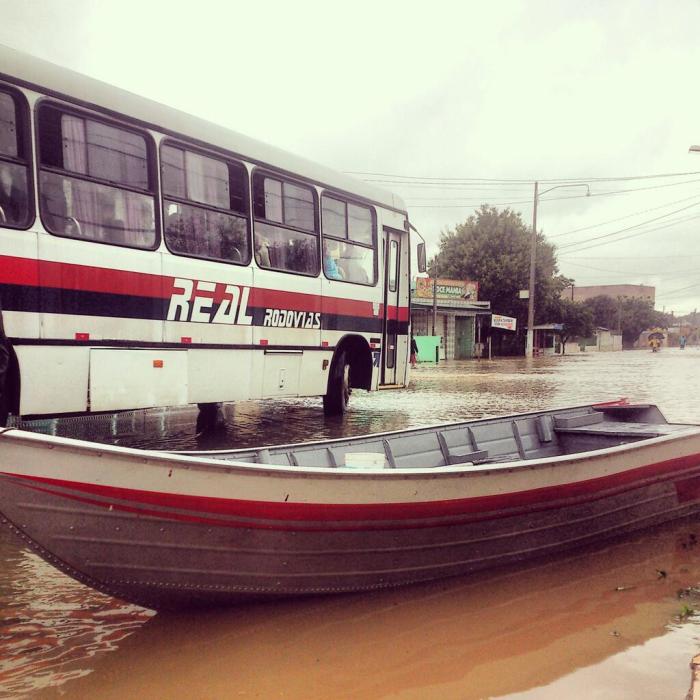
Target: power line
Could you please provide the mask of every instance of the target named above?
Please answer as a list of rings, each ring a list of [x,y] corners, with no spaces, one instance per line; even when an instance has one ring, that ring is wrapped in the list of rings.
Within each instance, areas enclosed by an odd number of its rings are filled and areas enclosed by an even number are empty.
[[[640,272],[635,269],[632,273],[633,275],[648,276],[657,276],[662,277],[667,276],[680,277],[700,274],[697,268],[686,270],[674,270],[666,272],[658,270],[654,272]],[[614,274],[626,274],[619,269],[613,270],[605,269],[566,260],[566,264],[569,265],[599,272]]]
[[[615,195],[643,191],[653,190],[700,182],[700,179],[693,179],[680,182],[636,188],[625,189],[605,192],[595,192],[584,195],[566,195],[555,197],[547,198],[540,200],[546,202],[575,199],[579,199]],[[478,201],[444,205],[438,204],[410,204],[411,201],[419,201],[408,197],[405,202],[412,208],[431,208],[435,209],[466,208],[476,207],[486,204],[489,206],[509,206],[532,203],[532,199],[528,199],[505,202],[498,202],[494,203],[488,202]],[[447,198],[443,201],[458,201],[459,198]],[[436,202],[441,198],[425,198]]]
[[[632,192],[654,190],[659,189],[700,182],[700,179],[694,179],[692,180],[686,180],[679,182],[656,185],[645,187],[635,188],[604,192],[595,192],[590,194],[591,197],[600,196],[604,196]]]
[[[647,224],[655,222],[670,216],[700,205],[699,201],[654,218],[605,234],[580,241],[563,245],[560,249],[563,250],[602,239],[606,239]],[[641,235],[650,231],[644,231],[634,235]],[[629,237],[625,237],[616,240],[623,240]],[[693,219],[698,217],[689,217]]]
[[[692,217],[688,217],[673,221],[650,229],[620,237],[613,240],[608,240],[580,248],[572,252],[576,253],[581,252],[581,251],[606,245],[611,243],[615,243],[649,233],[653,233],[694,219],[700,218],[700,214]],[[566,253],[561,257],[566,258]],[[571,244],[572,246],[578,244]]]
[[[700,195],[692,195],[692,196],[673,201],[659,206],[637,211],[618,218],[568,231],[561,233],[552,235],[548,235],[548,238],[558,238],[605,225],[646,213],[660,209],[693,199],[700,198]]]
[[[400,181],[417,181],[454,183],[455,182],[471,183],[476,182],[484,183],[488,182],[503,183],[517,183],[534,185],[535,180],[541,183],[556,183],[603,182],[624,181],[700,175],[700,171],[682,172],[627,176],[558,178],[551,179],[535,178],[491,178],[475,177],[467,178],[420,176],[364,171],[344,171],[347,175],[362,176],[364,180],[370,177],[391,178]]]
[[[675,290],[671,290],[668,292],[655,295],[658,298],[662,298],[667,299],[676,295],[680,292],[685,292],[686,290],[700,286],[700,282],[698,282]],[[685,296],[684,294],[680,296]]]
[[[648,260],[671,259],[684,259],[700,257],[700,254],[685,254],[681,255],[658,256],[656,255],[648,256],[589,256],[571,257],[567,257],[567,262],[580,259],[585,260]]]

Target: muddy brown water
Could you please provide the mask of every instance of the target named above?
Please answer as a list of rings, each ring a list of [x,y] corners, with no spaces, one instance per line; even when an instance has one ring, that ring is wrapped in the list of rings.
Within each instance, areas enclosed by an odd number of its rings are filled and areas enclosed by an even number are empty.
[[[700,649],[700,591],[700,521],[677,523],[550,560],[379,593],[268,603],[208,612],[157,614],[94,592],[53,569],[23,547],[7,530],[0,530],[0,697],[27,698],[432,698],[469,700],[478,698],[634,700],[684,698],[690,683],[689,661]],[[196,438],[193,411],[180,409],[31,423],[31,429],[111,443],[166,449],[201,449],[268,444],[356,434],[623,397],[657,403],[670,420],[700,423],[700,348],[552,358],[445,363],[439,367],[420,366],[408,390],[353,395],[351,412],[342,419],[323,419],[318,400],[248,402],[223,408],[227,424],[217,434]]]

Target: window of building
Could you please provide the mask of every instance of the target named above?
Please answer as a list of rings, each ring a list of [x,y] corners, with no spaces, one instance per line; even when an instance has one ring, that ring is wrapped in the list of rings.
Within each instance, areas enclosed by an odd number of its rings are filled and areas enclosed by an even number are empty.
[[[161,147],[161,170],[164,207],[164,233],[166,244],[173,253],[246,265],[250,259],[247,183],[247,172],[242,164],[200,154],[178,146],[168,144]]]
[[[327,278],[359,284],[372,285],[376,283],[376,251],[374,229],[374,220],[372,210],[368,207],[352,203],[324,194],[321,199],[323,242],[323,260],[324,272]]]
[[[152,160],[145,135],[61,110],[53,106],[41,106],[38,116],[40,159],[40,204],[42,220],[48,231],[58,235],[138,248],[154,248],[157,242],[153,188],[149,165]]]
[[[319,270],[317,222],[315,194],[312,188],[290,182],[259,172],[253,175],[253,202],[255,222],[255,252],[256,262],[260,267],[291,272],[306,275],[317,275]]]
[[[0,226],[23,228],[29,224],[30,211],[28,150],[25,146],[25,136],[27,124],[27,111],[24,103],[8,92],[0,92]]]

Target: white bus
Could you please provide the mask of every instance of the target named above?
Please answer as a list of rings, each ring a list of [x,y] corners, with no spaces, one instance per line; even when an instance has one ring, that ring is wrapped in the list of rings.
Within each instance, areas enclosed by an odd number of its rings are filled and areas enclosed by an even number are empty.
[[[6,366],[1,412],[25,416],[72,414],[277,397],[322,396],[327,414],[344,413],[351,387],[369,390],[408,383],[410,276],[409,222],[404,203],[396,196],[205,121],[21,53],[0,46],[0,320],[4,323]]]

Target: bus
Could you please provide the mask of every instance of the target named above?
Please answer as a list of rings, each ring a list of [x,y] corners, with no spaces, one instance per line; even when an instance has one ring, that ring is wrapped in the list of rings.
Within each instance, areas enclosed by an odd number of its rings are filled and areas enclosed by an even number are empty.
[[[4,325],[4,386],[0,418],[50,416],[194,404],[212,406],[222,402],[267,398],[322,396],[326,415],[344,414],[351,390],[406,386],[409,380],[410,226],[405,204],[395,195],[198,118],[8,48],[0,46],[0,330]]]

